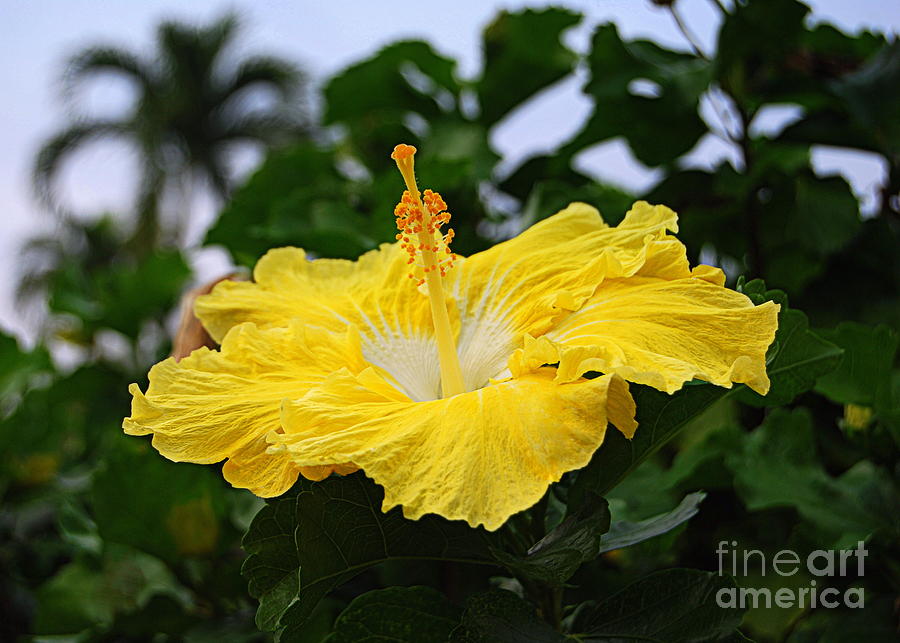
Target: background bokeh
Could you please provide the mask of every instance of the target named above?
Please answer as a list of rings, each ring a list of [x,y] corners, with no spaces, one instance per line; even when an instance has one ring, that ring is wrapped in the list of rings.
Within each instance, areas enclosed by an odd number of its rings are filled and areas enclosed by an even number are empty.
[[[767,397],[693,384],[673,397],[633,385],[642,420],[655,417],[657,432],[639,432],[632,444],[613,433],[584,472],[567,475],[543,501],[540,518],[513,519],[508,532],[529,542],[558,526],[563,514],[595,493],[604,495],[616,524],[652,519],[707,491],[698,516],[648,541],[585,561],[565,589],[565,606],[603,600],[646,574],[673,567],[716,570],[715,544],[724,539],[767,552],[848,547],[864,539],[870,552],[865,576],[831,579],[843,589],[859,585],[867,595],[866,610],[751,609],[714,635],[770,641],[888,641],[896,636],[900,529],[900,384],[896,331],[900,324],[900,52],[897,3],[876,1],[601,0],[557,3],[385,3],[45,2],[2,4],[2,75],[7,88],[0,193],[5,210],[0,251],[0,394],[0,640],[126,641],[271,640],[256,625],[289,627],[290,640],[322,641],[351,600],[374,588],[425,584],[441,592],[455,616],[469,594],[492,585],[516,587],[495,568],[396,560],[366,571],[319,602],[306,622],[285,622],[257,565],[239,572],[249,550],[262,561],[299,561],[289,532],[268,549],[262,501],[224,484],[215,466],[176,464],[159,457],[145,440],[122,435],[130,382],[145,386],[148,367],[175,349],[180,354],[208,341],[179,302],[225,274],[246,275],[262,252],[279,245],[300,245],[319,256],[352,258],[394,236],[392,211],[401,187],[388,153],[400,140],[418,145],[418,177],[450,203],[460,253],[479,251],[579,199],[597,206],[613,225],[638,198],[673,206],[692,262],[716,264],[757,304],[769,298],[783,304],[779,334],[769,356],[773,389]],[[690,597],[670,588],[658,602],[685,614]],[[750,577],[748,585],[782,587],[786,579]],[[705,612],[674,640],[717,619]],[[266,508],[291,506],[303,486]],[[671,617],[632,614],[636,623]],[[340,491],[344,478],[325,483]]]

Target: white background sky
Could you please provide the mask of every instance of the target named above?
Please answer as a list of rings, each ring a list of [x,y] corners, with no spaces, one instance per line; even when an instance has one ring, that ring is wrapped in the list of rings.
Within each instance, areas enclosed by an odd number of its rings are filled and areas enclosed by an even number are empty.
[[[17,310],[12,296],[17,278],[17,247],[35,232],[52,229],[52,221],[35,202],[30,186],[31,163],[41,142],[64,126],[68,118],[60,99],[60,80],[66,59],[83,46],[107,43],[149,53],[158,21],[165,19],[205,22],[232,8],[244,18],[241,50],[280,55],[300,63],[316,82],[393,41],[413,37],[429,40],[441,53],[459,59],[462,77],[476,76],[481,65],[480,31],[500,9],[562,5],[585,13],[585,22],[567,35],[567,42],[578,51],[585,51],[593,25],[614,20],[624,37],[649,37],[666,46],[686,47],[668,13],[652,6],[649,0],[566,0],[561,2],[460,0],[450,2],[395,0],[329,0],[261,0],[230,3],[216,0],[0,0],[0,86],[4,90],[0,131],[0,327],[26,337],[34,335],[29,320]],[[493,143],[509,162],[552,147],[576,131],[589,111],[589,102],[579,94],[579,81],[573,78],[511,116],[494,132]],[[135,173],[127,149],[105,143],[75,157],[64,179],[64,194],[84,211],[126,210],[131,202]],[[900,0],[809,0],[814,20],[830,22],[852,33],[864,29],[896,34],[900,27]],[[623,144],[613,142],[587,153],[580,161],[585,168],[601,178],[637,190],[653,182],[653,175],[631,158]],[[870,158],[820,149],[813,157],[819,172],[842,171],[862,195],[881,182],[884,169]],[[679,0],[682,14],[707,51],[713,48],[719,18],[710,0]],[[100,86],[82,96],[79,106],[91,114],[112,114],[124,104],[127,93]],[[692,154],[694,164],[707,165],[724,153],[722,147],[706,140]],[[201,272],[212,273],[223,268],[222,254],[206,253],[196,258]],[[196,204],[207,213],[192,231],[196,239],[211,215],[211,204]],[[771,113],[774,124],[785,112]]]

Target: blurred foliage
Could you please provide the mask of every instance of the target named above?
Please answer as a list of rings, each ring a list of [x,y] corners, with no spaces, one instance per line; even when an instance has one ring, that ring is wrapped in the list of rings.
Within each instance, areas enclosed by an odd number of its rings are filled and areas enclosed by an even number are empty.
[[[309,129],[301,93],[303,78],[298,68],[289,62],[272,56],[234,57],[239,22],[231,13],[203,28],[170,21],[160,24],[156,38],[157,52],[150,58],[113,46],[95,46],[83,50],[70,59],[64,77],[65,95],[72,104],[79,91],[100,79],[116,78],[134,93],[130,105],[119,118],[96,118],[79,114],[73,123],[44,143],[35,160],[33,178],[37,194],[53,209],[70,216],[70,208],[59,199],[55,184],[68,158],[89,143],[118,138],[125,140],[137,150],[141,174],[135,209],[137,221],[133,233],[135,247],[147,249],[179,237],[189,216],[195,184],[214,192],[219,198],[227,198],[232,188],[227,162],[234,146],[251,143],[267,146],[295,139]],[[164,199],[174,197],[180,202],[174,224],[165,225],[161,218]]]
[[[808,7],[795,0],[751,0],[724,7],[716,52],[704,53],[688,37],[678,52],[645,40],[624,40],[612,24],[597,25],[584,57],[564,45],[563,34],[583,18],[567,8],[501,12],[483,32],[484,68],[476,78],[459,78],[456,63],[420,40],[393,43],[326,80],[315,134],[253,113],[220,123],[221,105],[258,83],[287,90],[297,79],[292,65],[254,57],[216,76],[218,56],[235,32],[230,17],[200,30],[167,23],[160,28],[160,56],[153,61],[103,47],[86,51],[69,68],[73,84],[107,70],[139,80],[136,108],[122,123],[81,122],[46,146],[38,159],[38,181],[46,189],[65,153],[96,135],[131,135],[146,155],[147,175],[130,228],[115,217],[65,220],[59,237],[30,243],[24,287],[46,293],[49,310],[39,346],[27,352],[0,335],[0,640],[265,641],[353,641],[365,639],[487,641],[623,640],[895,641],[896,598],[900,590],[900,372],[897,354],[900,313],[900,105],[900,47],[895,39],[808,23]],[[722,265],[734,286],[757,303],[771,299],[783,304],[779,331],[768,358],[773,387],[768,396],[692,383],[673,396],[632,385],[642,428],[631,443],[612,431],[587,468],[565,476],[537,505],[492,534],[433,517],[414,522],[380,510],[380,489],[360,474],[308,483],[266,503],[227,486],[213,468],[164,461],[145,442],[121,435],[120,422],[128,411],[127,385],[169,351],[165,322],[192,277],[184,251],[171,242],[175,229],[156,234],[162,184],[190,167],[204,171],[228,199],[203,243],[225,247],[237,263],[249,266],[272,245],[300,245],[318,256],[351,258],[394,237],[392,210],[402,189],[388,152],[399,141],[418,145],[421,182],[441,191],[454,213],[457,252],[473,253],[576,200],[591,202],[614,224],[636,197],[669,204],[680,213],[680,233],[693,260]],[[716,546],[723,540],[766,554],[851,546],[866,541],[866,575],[827,579],[838,588],[863,587],[866,609],[716,608],[711,597],[722,588],[808,585],[809,577],[717,576]],[[502,165],[490,137],[507,118],[582,65],[592,112],[571,139],[512,168]],[[861,217],[859,199],[841,176],[820,176],[809,162],[813,145],[874,153],[888,171],[873,209]],[[630,194],[585,174],[576,157],[611,139],[623,140],[636,158],[661,174],[647,194]],[[248,181],[232,190],[221,178],[220,146],[243,127],[265,142],[279,142]],[[685,162],[685,155],[712,137],[730,148],[733,160],[700,169]],[[799,118],[769,136],[755,133],[768,107],[787,104],[799,108]],[[73,368],[53,364],[62,348],[77,354]],[[678,2],[655,0],[681,24]]]

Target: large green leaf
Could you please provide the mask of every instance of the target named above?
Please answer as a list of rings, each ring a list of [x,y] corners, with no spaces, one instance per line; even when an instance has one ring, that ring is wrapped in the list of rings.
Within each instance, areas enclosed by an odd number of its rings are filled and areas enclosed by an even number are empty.
[[[773,77],[782,78],[791,55],[797,50],[804,32],[804,20],[810,8],[796,0],[753,0],[746,3],[738,3],[733,11],[728,14],[723,22],[718,36],[717,53],[714,66],[716,78],[721,85],[742,104],[756,110],[762,102],[760,95],[765,96]]]
[[[366,568],[391,559],[437,559],[476,563],[491,563],[488,532],[436,517],[426,517],[416,521],[406,520],[398,507],[384,514],[381,510],[383,490],[360,473],[344,477],[332,477],[317,483],[301,481],[291,491],[267,504],[255,518],[244,539],[244,547],[249,555],[242,570],[249,583],[250,593],[261,601],[256,621],[263,630],[286,628],[286,633],[300,627],[318,601],[333,588],[345,582]]]
[[[460,626],[453,632],[449,640],[453,643],[563,643],[569,639],[555,630],[535,613],[533,606],[510,591],[494,589],[470,597],[467,601]]]
[[[860,223],[858,202],[845,179],[834,176],[822,178],[816,177],[809,173],[804,172],[794,177],[796,184],[795,202],[796,208],[788,228],[782,232],[789,235],[811,251],[818,251],[820,256],[825,256],[845,246],[858,231]]]
[[[900,147],[900,128],[895,117],[900,106],[900,45],[895,41],[885,45],[858,68],[851,67],[852,72],[830,82],[823,88],[830,100],[814,109],[803,119],[786,129],[782,134],[782,139],[864,149],[880,153],[894,160]],[[891,162],[896,166],[896,159]]]
[[[540,199],[540,183],[545,181],[562,185],[562,191],[590,186],[593,182],[590,177],[572,168],[572,154],[561,150],[551,154],[543,154],[529,157],[502,179],[498,186],[504,191],[523,201],[530,198],[533,190],[539,191],[535,198]],[[532,212],[528,210],[535,210],[534,206],[526,206],[526,210],[523,214],[529,223],[549,216],[555,212],[551,207],[546,210],[542,208]],[[562,196],[566,206],[572,201]]]
[[[698,113],[699,100],[709,83],[709,64],[697,56],[667,50],[649,41],[622,41],[614,24],[605,24],[598,27],[594,34],[588,60],[591,76],[583,91],[595,100],[596,109],[582,132],[566,147],[574,153],[593,144],[618,136],[625,136],[636,157],[647,165],[654,166],[669,163],[690,150],[707,130]]]
[[[367,168],[376,173],[391,166],[390,151],[398,142],[418,143],[422,127],[415,127],[410,118],[410,113],[428,123],[450,114],[457,114],[461,86],[455,78],[456,62],[435,52],[430,44],[420,41],[403,41],[389,45],[365,60],[351,66],[332,78],[324,88],[325,106],[324,123],[346,126],[349,135],[345,140],[346,148],[354,152]]]
[[[439,54],[426,42],[410,40],[393,43],[372,56],[341,71],[328,82],[324,89],[326,104],[325,123],[345,123],[352,126],[364,121],[374,121],[378,115],[395,114],[412,111],[429,118],[439,112],[438,90],[449,92],[454,98],[461,88],[455,77],[456,62]],[[415,74],[422,74],[431,84],[416,82]]]
[[[863,405],[871,407],[889,397],[890,376],[898,346],[898,337],[896,332],[886,326],[880,326],[873,328],[850,322],[841,323],[834,331],[822,331],[821,335],[845,351],[839,368],[817,380],[816,391],[839,403]]]
[[[842,250],[828,257],[821,275],[811,282],[801,296],[791,297],[794,304],[808,314],[817,328],[834,327],[843,321],[852,320],[871,325],[883,324],[900,329],[900,253],[895,251],[900,245],[900,228],[885,216],[863,221],[855,238]],[[836,293],[834,297],[822,297],[823,292]]]
[[[433,588],[419,587],[395,587],[367,592],[354,599],[336,620],[332,634],[326,638],[324,643],[373,643],[387,641],[402,643],[438,642],[447,641],[451,633],[459,624],[461,610]]]
[[[739,391],[741,401],[752,404],[770,406],[786,405],[798,395],[811,389],[815,384],[818,378],[830,372],[839,364],[842,353],[840,348],[825,340],[809,329],[809,325],[806,315],[797,310],[788,308],[785,296],[779,291],[766,291],[765,285],[760,279],[741,285],[741,291],[756,304],[769,300],[779,301],[782,306],[779,316],[779,325],[775,340],[769,350],[767,370],[772,386],[765,397],[745,388]]]
[[[720,52],[718,70],[720,74],[731,74],[730,80],[738,81],[738,85],[730,85],[746,107],[753,109],[765,103],[794,103],[802,106],[808,113],[833,104],[831,88],[835,81],[860,67],[885,44],[885,37],[867,32],[846,34],[830,25],[822,23],[804,28],[802,14],[806,9],[796,2],[783,2],[776,8],[783,12],[781,21],[771,19],[772,6],[762,2],[755,8],[739,10],[727,18],[723,26],[723,48]],[[780,32],[780,39],[774,47],[759,48],[748,34],[764,31]]]
[[[777,408],[767,417],[765,422],[747,437],[742,452],[729,454],[725,459],[735,476],[735,487],[748,509],[754,511],[775,507],[793,507],[812,528],[814,541],[822,547],[845,547],[867,539],[874,531],[885,530],[894,534],[900,533],[900,511],[895,490],[887,475],[868,462],[861,462],[836,479],[826,473],[817,457],[811,416],[805,408],[792,411]]]
[[[576,55],[561,42],[560,37],[565,30],[577,24],[581,19],[580,14],[561,8],[549,8],[541,10],[530,9],[517,13],[501,12],[484,32],[484,71],[477,85],[481,108],[481,119],[488,126],[495,124],[506,114],[539,91],[574,71]]]
[[[656,643],[676,643],[684,641],[707,641],[724,640],[734,635],[741,621],[743,609],[718,606],[717,600],[736,590],[734,581],[729,577],[692,569],[672,569],[653,574],[634,583],[606,600],[581,606],[570,618],[566,628],[580,640],[595,643],[614,643],[629,640],[637,640]]]

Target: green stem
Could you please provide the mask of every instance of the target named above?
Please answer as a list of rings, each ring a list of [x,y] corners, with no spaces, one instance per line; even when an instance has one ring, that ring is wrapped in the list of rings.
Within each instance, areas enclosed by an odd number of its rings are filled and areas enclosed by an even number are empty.
[[[557,631],[561,631],[562,617],[562,606],[563,588],[558,588],[544,587],[544,602],[542,606],[542,612],[545,618]]]

